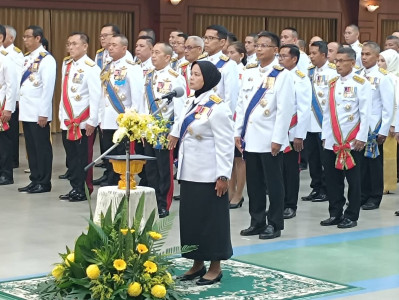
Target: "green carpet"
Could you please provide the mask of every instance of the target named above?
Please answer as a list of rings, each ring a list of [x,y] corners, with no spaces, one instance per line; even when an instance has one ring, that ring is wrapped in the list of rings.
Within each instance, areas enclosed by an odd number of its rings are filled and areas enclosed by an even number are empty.
[[[194,281],[177,282],[176,288],[180,291],[185,294],[184,299],[226,299],[236,300],[263,299],[306,299],[356,290],[357,288],[350,286],[317,279],[300,275],[233,260],[230,260],[223,263],[223,277],[220,283],[209,286],[197,286]],[[35,292],[36,285],[40,282],[46,280],[46,276],[41,278],[25,279],[16,281],[0,282],[0,299],[15,300],[19,299],[40,300],[40,298]],[[175,273],[179,275],[186,271],[191,262],[182,258],[174,259],[175,269]]]

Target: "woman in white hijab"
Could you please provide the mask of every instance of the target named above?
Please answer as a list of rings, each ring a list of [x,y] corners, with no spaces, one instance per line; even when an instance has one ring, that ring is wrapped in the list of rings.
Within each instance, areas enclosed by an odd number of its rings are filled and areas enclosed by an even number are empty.
[[[389,49],[380,53],[378,64],[380,68],[386,69],[389,73],[388,75],[391,79],[395,87],[395,99],[394,112],[390,130],[389,136],[386,140],[383,147],[384,167],[384,192],[387,193],[396,190],[397,186],[398,175],[397,158],[397,143],[395,137],[395,132],[399,132],[399,117],[395,115],[399,112],[397,109],[399,98],[399,54],[395,50]]]

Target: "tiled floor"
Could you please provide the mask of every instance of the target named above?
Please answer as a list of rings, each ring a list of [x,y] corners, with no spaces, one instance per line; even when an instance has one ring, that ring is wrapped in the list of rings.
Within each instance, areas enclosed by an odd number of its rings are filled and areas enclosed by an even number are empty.
[[[242,260],[313,277],[361,287],[360,291],[323,298],[324,299],[371,300],[390,300],[399,299],[399,217],[394,217],[393,212],[399,208],[398,194],[385,195],[380,209],[373,211],[362,211],[357,227],[347,230],[341,230],[334,227],[320,227],[319,222],[328,216],[327,203],[312,203],[300,201],[296,218],[286,221],[281,238],[269,241],[260,240],[256,237],[241,237],[238,232],[249,225],[248,202],[247,196],[242,208],[231,211],[231,231],[235,257]],[[59,180],[57,176],[65,172],[65,157],[60,135],[53,135],[54,158],[53,171],[53,190],[49,193],[34,195],[17,193],[17,188],[29,183],[28,175],[23,171],[27,166],[23,141],[21,136],[20,168],[15,169],[15,185],[0,186],[0,279],[5,279],[48,272],[59,259],[57,253],[65,251],[65,245],[71,246],[80,233],[85,230],[89,213],[87,202],[78,203],[60,202],[57,196],[70,190],[69,183],[65,180]],[[168,237],[168,245],[179,245],[178,219]],[[309,194],[309,173],[305,170],[301,175],[301,195]],[[179,203],[174,201],[171,210],[177,212]],[[99,177],[103,169],[95,168],[95,177]],[[175,193],[179,193],[177,184]]]

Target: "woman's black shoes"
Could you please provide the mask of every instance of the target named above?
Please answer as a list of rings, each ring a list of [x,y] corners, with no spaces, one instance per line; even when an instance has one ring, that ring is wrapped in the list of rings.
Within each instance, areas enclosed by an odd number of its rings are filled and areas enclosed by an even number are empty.
[[[182,281],[186,281],[193,280],[198,277],[200,277],[206,274],[206,269],[204,265],[203,268],[198,271],[195,272],[191,274],[183,275],[177,277],[178,280]]]
[[[201,286],[202,285],[210,285],[215,283],[220,282],[220,281],[223,276],[222,272],[220,272],[218,276],[216,278],[212,279],[206,279],[202,277],[196,282],[196,284]]]
[[[244,197],[242,197],[240,201],[238,203],[234,204],[231,204],[230,202],[230,209],[234,209],[242,207],[242,205],[244,201]]]

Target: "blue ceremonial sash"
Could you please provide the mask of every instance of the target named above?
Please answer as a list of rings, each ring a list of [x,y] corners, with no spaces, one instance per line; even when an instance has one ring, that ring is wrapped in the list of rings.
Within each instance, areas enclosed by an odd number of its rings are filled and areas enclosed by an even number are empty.
[[[196,110],[190,114],[186,116],[182,124],[182,126],[180,132],[180,141],[184,137],[186,133],[188,128],[196,118],[195,119],[195,115],[199,112]],[[213,100],[209,100],[208,102],[203,105],[197,107],[206,107],[210,109],[215,103]]]
[[[227,61],[220,59],[216,64],[215,66],[219,69],[223,67],[226,62],[227,64]]]
[[[313,68],[309,70],[309,76],[311,81],[312,87],[312,109],[314,113],[314,115],[320,127],[322,127],[323,115],[323,113],[320,105],[317,99],[316,93],[314,87],[313,79],[313,75],[315,70],[315,68]]]
[[[103,69],[103,61],[104,51],[103,51],[99,53],[98,52],[97,61],[97,65],[101,68],[99,69]]]
[[[152,83],[154,74],[154,72],[149,73],[151,74],[147,74],[146,89],[145,89],[147,97],[148,105],[150,114],[154,115],[158,120],[160,120],[162,116],[159,111],[155,116],[154,114],[157,110],[159,107],[155,100],[155,98],[152,87]]]
[[[368,137],[365,147],[365,151],[364,156],[370,158],[375,158],[379,156],[380,154],[378,146],[377,139],[378,133],[381,127],[382,120],[378,120],[380,121],[377,123],[375,128],[373,132],[370,131],[372,130],[369,130]]]
[[[249,118],[251,114],[258,104],[263,95],[267,90],[268,88],[266,84],[267,80],[268,77],[272,78],[276,78],[282,70],[273,69],[273,70],[265,79],[262,83],[258,90],[252,98],[246,110],[244,119],[243,128],[241,134],[241,143],[242,149],[245,149],[245,143],[244,139],[246,132],[249,119]]]
[[[39,68],[39,66],[42,60],[48,53],[49,52],[44,52],[44,56],[43,54],[42,56],[43,51],[42,53],[40,53],[38,58],[36,58],[29,68],[26,70],[21,79],[20,85],[21,87],[24,82],[32,73],[31,69],[32,69],[33,64],[37,63]]]
[[[105,79],[103,83],[105,83],[107,92],[111,103],[114,108],[119,114],[125,112],[125,108],[122,102],[119,98],[112,85],[109,78],[107,79]],[[110,63],[106,65],[103,71],[104,72],[109,72],[109,69],[111,64]],[[114,74],[110,74],[111,77]]]
[[[177,66],[178,60],[177,60],[173,62],[171,62],[171,68],[176,71],[177,70]]]

